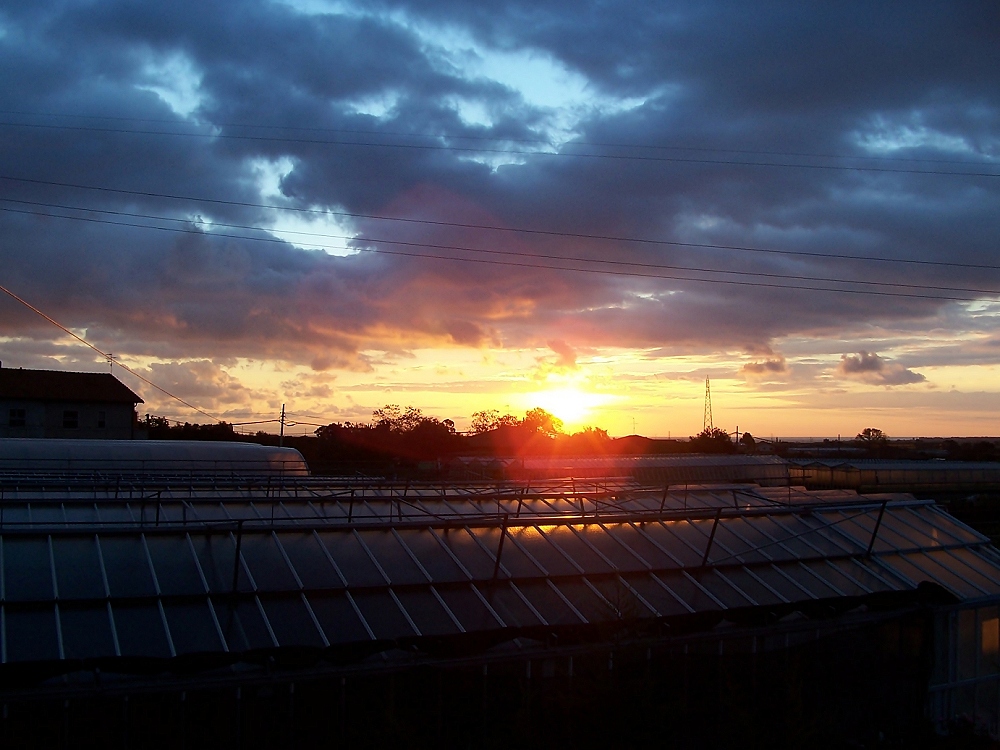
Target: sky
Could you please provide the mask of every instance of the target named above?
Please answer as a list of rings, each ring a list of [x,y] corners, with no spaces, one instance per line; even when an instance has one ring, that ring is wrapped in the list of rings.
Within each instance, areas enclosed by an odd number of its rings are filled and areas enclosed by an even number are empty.
[[[283,403],[299,434],[334,421],[366,422],[384,404],[413,406],[466,430],[475,411],[549,409],[575,430],[589,424],[619,435],[689,437],[702,429],[706,378],[711,382],[714,426],[766,436],[852,436],[869,425],[894,436],[1000,435],[1000,7],[994,2],[651,2],[304,0],[239,3],[35,0],[0,4],[0,285],[157,386],[139,380],[7,295],[0,295],[1,366],[113,372],[144,398],[140,411],[183,421],[259,422],[270,431]]]

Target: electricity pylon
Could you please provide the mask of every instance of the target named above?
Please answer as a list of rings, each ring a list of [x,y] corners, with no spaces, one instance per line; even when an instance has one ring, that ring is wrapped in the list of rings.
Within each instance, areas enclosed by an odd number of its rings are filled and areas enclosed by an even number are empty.
[[[711,400],[710,383],[709,378],[706,376],[705,387],[704,423],[703,426],[705,432],[714,429]]]

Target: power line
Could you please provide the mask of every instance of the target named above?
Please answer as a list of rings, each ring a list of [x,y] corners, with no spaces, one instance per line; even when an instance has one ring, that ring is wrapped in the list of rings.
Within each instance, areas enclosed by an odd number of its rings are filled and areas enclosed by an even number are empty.
[[[642,244],[660,246],[724,250],[831,259],[991,270],[1000,270],[1000,266],[992,265],[858,255],[772,249],[747,246],[684,242],[649,238],[549,230],[399,217],[357,212],[337,211],[189,196],[33,179],[0,174],[0,180],[91,191],[249,208],[257,208],[319,216],[377,220],[422,225],[484,230],[528,235]],[[47,204],[3,198],[4,201],[39,205]],[[66,207],[81,210],[119,213],[100,209]],[[50,204],[56,208],[60,204]]]
[[[257,142],[277,142],[292,144],[361,147],[427,151],[449,151],[465,153],[510,155],[515,156],[540,156],[606,160],[619,160],[662,163],[684,163],[710,165],[782,168],[923,175],[976,177],[1000,178],[1000,172],[988,172],[933,170],[906,168],[756,161],[744,161],[729,159],[710,159],[674,156],[662,156],[634,154],[604,154],[556,151],[478,148],[439,144],[412,144],[345,140],[296,138],[215,133],[197,133],[170,131],[146,130],[0,122],[0,126],[135,135],[148,135],[211,139],[239,140]]]
[[[563,145],[658,150],[675,150],[714,153],[729,153],[814,158],[845,159],[868,161],[924,163],[993,166],[996,162],[888,156],[871,156],[863,155],[725,148],[676,144],[642,144],[572,139]],[[450,132],[430,132],[295,126],[229,122],[211,122],[205,124],[217,128],[244,128],[277,131],[332,133],[343,134],[425,138],[553,145],[552,139],[462,134]],[[13,110],[0,110],[0,115],[61,118],[71,118],[125,122],[148,122],[175,125],[189,124],[174,119],[36,112]],[[30,126],[30,123],[15,123],[14,125]]]
[[[375,238],[323,235],[327,237],[393,245],[561,261],[668,270],[695,273],[706,273],[755,278],[882,287],[893,289],[909,289],[991,295],[1000,294],[1000,290],[872,281],[747,271],[739,271],[635,262],[560,256],[423,243]],[[488,263],[498,265],[649,278],[731,284],[800,290],[835,292],[954,301],[972,301],[976,298],[843,289],[785,284],[769,284],[761,282],[739,282],[722,279],[708,279],[684,276],[604,269],[578,268],[537,263],[517,263],[387,250],[379,247],[369,250],[376,253],[421,258]],[[196,228],[163,227],[90,217],[66,216],[0,207],[0,211],[18,213],[117,226],[226,238],[277,243],[286,242],[276,237],[257,237],[204,231]],[[152,217],[175,222],[184,220],[161,217]],[[260,229],[243,225],[234,225],[249,229]],[[325,247],[316,243],[315,247]]]
[[[0,290],[8,295],[78,341],[99,354],[108,361],[112,361],[112,355],[104,352],[45,313],[5,287],[0,286]],[[118,365],[148,385],[156,389],[186,406],[218,422],[222,420],[195,406],[163,388],[119,361]]]

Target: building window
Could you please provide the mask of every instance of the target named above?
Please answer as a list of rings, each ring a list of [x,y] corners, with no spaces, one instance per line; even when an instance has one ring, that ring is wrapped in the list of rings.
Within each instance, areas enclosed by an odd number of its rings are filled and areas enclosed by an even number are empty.
[[[15,409],[13,408],[9,410],[9,427],[26,427],[26,409]]]
[[[97,418],[97,427],[102,429],[106,427],[106,411],[99,411]]]
[[[63,428],[77,429],[79,425],[79,413],[75,410],[65,410],[63,414]]]

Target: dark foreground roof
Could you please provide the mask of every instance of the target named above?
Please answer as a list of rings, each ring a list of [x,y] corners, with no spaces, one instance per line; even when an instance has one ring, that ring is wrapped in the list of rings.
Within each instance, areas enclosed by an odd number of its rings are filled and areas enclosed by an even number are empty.
[[[797,499],[754,497],[750,488],[696,489],[673,498],[644,495],[627,501],[628,489],[619,488],[606,506],[534,497],[526,514],[511,512],[523,499],[484,493],[467,505],[452,498],[415,497],[412,490],[350,498],[344,487],[321,488],[309,481],[279,490],[261,485],[245,496],[167,501],[143,491],[126,500],[124,486],[115,486],[115,497],[57,498],[36,488],[31,498],[7,499],[0,522],[0,682],[100,668],[101,673],[210,669],[268,658],[357,663],[373,657],[378,665],[419,654],[473,653],[515,642],[580,638],[591,630],[636,623],[688,628],[723,621],[741,622],[755,610],[783,616],[810,608],[845,610],[932,588],[954,602],[1000,598],[1000,556],[987,540],[927,501],[856,497],[803,504],[809,494],[797,490]],[[364,518],[349,518],[354,502],[372,512]],[[413,503],[432,503],[434,511],[415,513]]]
[[[37,401],[64,401],[122,403],[133,404],[144,403],[142,399],[116,378],[108,373],[88,373],[61,371],[0,368],[0,399],[11,399]]]

